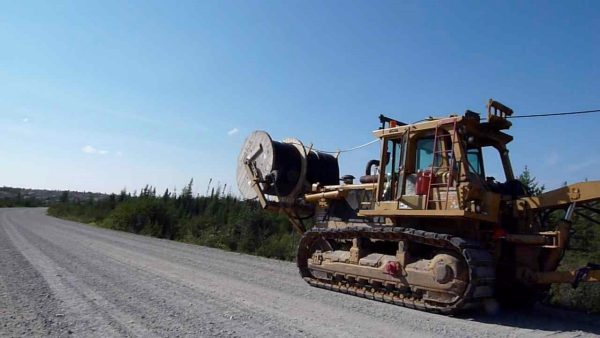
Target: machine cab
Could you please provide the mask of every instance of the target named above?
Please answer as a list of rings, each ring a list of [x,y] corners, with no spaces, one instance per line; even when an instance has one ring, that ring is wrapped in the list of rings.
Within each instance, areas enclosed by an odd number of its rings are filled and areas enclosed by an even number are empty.
[[[408,216],[416,215],[462,216],[478,218],[482,220],[497,220],[500,201],[503,195],[521,195],[526,194],[521,185],[510,183],[515,181],[506,146],[513,138],[500,130],[510,128],[510,122],[505,119],[513,113],[511,109],[491,100],[488,106],[488,118],[486,122],[481,121],[479,114],[469,111],[463,116],[450,116],[446,118],[430,119],[409,125],[381,116],[382,127],[373,133],[382,140],[378,175],[376,181],[373,176],[361,178],[361,182],[366,183],[370,180],[376,184],[370,208],[359,212],[364,215]],[[505,176],[506,182],[498,182],[492,177],[487,177],[484,162],[484,154],[495,157],[502,168],[496,168],[494,172]]]

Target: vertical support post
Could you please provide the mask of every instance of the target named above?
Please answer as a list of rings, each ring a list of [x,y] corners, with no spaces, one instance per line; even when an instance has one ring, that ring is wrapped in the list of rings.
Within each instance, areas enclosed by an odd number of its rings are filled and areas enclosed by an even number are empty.
[[[405,269],[406,263],[407,265],[410,259],[408,249],[408,242],[404,241],[399,241],[398,244],[398,250],[396,256],[401,270],[402,276],[406,276],[407,274]]]
[[[361,244],[361,239],[359,238],[354,238],[352,247],[350,250],[350,256],[349,261],[354,264],[358,264],[360,259],[363,255],[363,250]]]
[[[545,261],[543,263],[543,271],[554,271],[557,267],[563,255],[564,250],[566,250],[566,247],[569,240],[570,234],[571,224],[572,226],[571,219],[573,214],[576,206],[576,202],[572,202],[569,206],[567,210],[563,219],[559,222],[558,227],[558,241],[557,248],[549,249],[547,250],[551,250],[548,254]]]

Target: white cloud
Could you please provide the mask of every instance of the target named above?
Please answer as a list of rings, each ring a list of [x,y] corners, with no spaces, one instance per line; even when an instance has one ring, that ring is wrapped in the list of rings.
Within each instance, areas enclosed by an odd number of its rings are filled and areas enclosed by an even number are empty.
[[[227,132],[228,135],[230,136],[235,134],[239,132],[239,129],[236,127],[232,129]]]
[[[92,154],[97,153],[97,149],[95,148],[90,145],[86,145],[81,149],[83,153]]]
[[[100,150],[90,145],[87,145],[81,148],[81,149],[83,153],[90,154],[96,154],[105,155],[109,153],[109,151],[105,150]]]
[[[23,118],[22,121],[24,123],[28,123],[29,122],[29,118]]]

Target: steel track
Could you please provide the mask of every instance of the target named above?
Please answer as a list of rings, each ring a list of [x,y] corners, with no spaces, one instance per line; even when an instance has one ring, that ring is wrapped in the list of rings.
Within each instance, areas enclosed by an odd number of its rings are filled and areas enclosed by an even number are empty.
[[[328,228],[314,228],[306,232],[301,239],[298,250],[297,264],[301,275],[306,282],[313,286],[325,289],[425,311],[446,314],[453,314],[463,309],[478,307],[484,299],[493,297],[494,293],[495,273],[495,268],[492,255],[488,251],[481,248],[479,242],[443,234],[402,227],[349,227],[340,229]],[[357,282],[360,277],[328,280],[315,278],[311,273],[308,267],[308,259],[312,256],[311,245],[320,238],[328,240],[351,239],[359,237],[390,241],[396,241],[405,240],[455,252],[464,258],[469,270],[469,281],[462,296],[452,303],[439,303],[434,301],[421,299],[418,295],[404,291],[398,288],[391,290],[380,285],[371,285]]]

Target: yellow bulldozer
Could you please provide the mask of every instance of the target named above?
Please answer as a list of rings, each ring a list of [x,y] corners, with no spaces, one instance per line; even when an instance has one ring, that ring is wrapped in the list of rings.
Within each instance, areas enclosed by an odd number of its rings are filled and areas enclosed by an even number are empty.
[[[487,119],[482,119],[479,113],[468,111],[462,116],[452,115],[408,124],[380,115],[381,127],[373,132],[380,145],[380,156],[367,162],[364,174],[357,179],[350,175],[340,176],[337,155],[316,150],[296,139],[274,141],[265,131],[255,131],[246,139],[238,159],[237,183],[243,198],[258,200],[264,209],[286,213],[296,230],[302,234],[297,253],[297,264],[302,278],[312,286],[431,312],[452,314],[463,309],[478,307],[489,301],[527,303],[544,293],[552,283],[600,282],[600,265],[591,264],[574,271],[556,271],[569,241],[572,215],[580,209],[600,213],[593,203],[600,200],[600,181],[580,182],[534,196],[514,175],[507,146],[514,138],[505,132],[511,127],[512,109],[491,99],[487,106]],[[500,181],[486,175],[483,151],[498,157],[506,180]],[[548,216],[561,209],[559,218]]]

